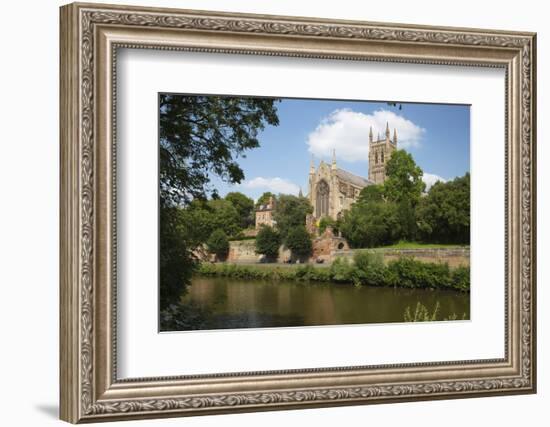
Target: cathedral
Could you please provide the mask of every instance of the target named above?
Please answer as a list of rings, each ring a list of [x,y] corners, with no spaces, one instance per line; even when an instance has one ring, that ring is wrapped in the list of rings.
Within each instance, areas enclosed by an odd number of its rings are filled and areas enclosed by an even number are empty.
[[[336,220],[341,216],[344,210],[349,210],[351,206],[357,199],[361,190],[368,185],[383,183],[386,177],[386,165],[393,151],[397,149],[397,132],[394,128],[393,140],[390,136],[389,124],[387,124],[384,138],[378,137],[374,140],[372,126],[369,133],[369,156],[368,179],[351,173],[338,167],[336,161],[336,154],[334,150],[331,164],[321,161],[317,169],[312,159],[309,172],[308,197],[313,207],[313,217],[317,219],[326,216]]]

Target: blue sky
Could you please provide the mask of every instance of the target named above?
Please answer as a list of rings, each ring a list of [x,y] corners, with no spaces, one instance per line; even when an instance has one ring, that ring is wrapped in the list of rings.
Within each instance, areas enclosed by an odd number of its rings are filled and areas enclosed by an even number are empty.
[[[427,182],[432,183],[439,179],[448,180],[470,171],[470,106],[461,105],[404,103],[401,109],[383,102],[283,99],[277,106],[280,123],[278,127],[268,126],[259,134],[260,148],[249,151],[239,162],[245,174],[245,181],[238,185],[230,185],[217,179],[211,180],[222,197],[229,191],[241,191],[256,200],[264,191],[297,193],[299,187],[306,195],[310,161],[313,153],[316,167],[322,159],[329,163],[335,149],[338,167],[368,178],[368,131],[371,125],[376,139],[378,132],[382,137],[385,132],[385,123],[389,122],[392,138],[395,127],[398,135],[398,148],[407,149],[425,173]]]

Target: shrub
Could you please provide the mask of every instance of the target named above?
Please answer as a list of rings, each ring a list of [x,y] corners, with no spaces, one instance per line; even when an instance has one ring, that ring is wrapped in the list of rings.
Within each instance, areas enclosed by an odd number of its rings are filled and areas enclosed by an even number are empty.
[[[362,274],[361,273],[362,284],[370,286],[392,286],[393,283],[386,267],[382,265],[372,265],[369,269],[365,271],[359,270]]]
[[[460,266],[452,271],[451,277],[453,288],[463,291],[470,291],[470,270],[469,266]]]
[[[209,251],[215,254],[219,259],[223,259],[227,256],[229,249],[229,243],[226,233],[221,229],[215,229],[211,234],[206,243]]]
[[[296,226],[290,229],[287,236],[285,240],[285,244],[291,251],[293,255],[299,258],[304,258],[310,256],[312,251],[312,243],[311,238],[304,225],[299,225],[301,226]]]
[[[330,267],[316,266],[310,264],[286,266],[268,265],[245,265],[202,263],[198,269],[197,274],[244,279],[279,280],[291,280],[307,282],[347,283],[359,285],[404,287],[413,288],[423,288],[452,289],[469,293],[469,268],[464,266],[450,271],[448,264],[423,263],[410,258],[402,258],[391,262],[386,267],[377,254],[363,254],[355,257],[355,263],[351,263],[347,258],[338,257]]]
[[[307,265],[301,265],[294,269],[295,273],[295,278],[298,280],[310,281],[310,280],[314,279],[315,275],[315,267],[309,264],[305,264]]]
[[[452,286],[448,264],[425,263],[409,258],[405,257],[389,262],[388,269],[395,274],[396,285],[401,287],[418,288],[451,288]]]
[[[278,255],[280,244],[281,246],[281,238],[279,234],[276,230],[271,227],[263,225],[260,229],[256,237],[255,243],[256,251],[257,253],[265,255],[269,259],[276,259]]]
[[[338,282],[353,282],[353,271],[356,268],[350,264],[347,258],[338,257],[332,264],[330,268],[330,273],[333,281]]]
[[[355,270],[353,274],[354,283],[358,283],[373,286],[382,286],[386,285],[385,277],[384,273],[386,270],[383,260],[382,254],[371,251],[356,251],[353,258]]]
[[[366,251],[357,251],[354,253],[353,260],[356,267],[361,270],[366,271],[372,268],[384,267],[383,256],[381,253],[372,251]]]

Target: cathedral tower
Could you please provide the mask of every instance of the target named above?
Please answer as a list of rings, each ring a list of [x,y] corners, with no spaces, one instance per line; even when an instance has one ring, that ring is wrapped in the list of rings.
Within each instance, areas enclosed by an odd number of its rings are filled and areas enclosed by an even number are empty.
[[[386,165],[392,154],[397,148],[397,131],[394,127],[393,141],[390,137],[390,133],[389,122],[386,125],[385,137],[383,138],[378,137],[375,141],[373,138],[373,131],[371,126],[369,133],[369,172],[368,179],[376,184],[380,184],[384,182],[386,178]]]

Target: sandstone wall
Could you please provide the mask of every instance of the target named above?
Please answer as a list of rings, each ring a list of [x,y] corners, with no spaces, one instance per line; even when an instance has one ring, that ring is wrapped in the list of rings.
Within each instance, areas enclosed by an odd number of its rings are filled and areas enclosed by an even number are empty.
[[[448,263],[450,267],[456,267],[461,265],[470,266],[470,252],[469,248],[436,248],[432,249],[374,249],[373,251],[382,253],[385,263],[403,257],[411,257],[423,262],[444,263]],[[314,262],[318,259],[323,259],[325,263],[330,263],[338,257],[344,257],[352,259],[353,255],[356,250],[348,249],[347,244],[344,239],[334,236],[325,236],[313,240],[313,254],[309,262]],[[227,262],[240,263],[257,263],[260,259],[260,255],[255,252],[255,239],[248,240],[231,241]],[[290,251],[282,246],[280,247],[278,261],[283,262],[290,259]],[[343,250],[338,249],[338,245],[346,243]]]
[[[255,253],[255,239],[250,239],[251,240],[231,241],[229,243],[229,251],[228,255],[227,262],[257,262],[259,259],[259,255]]]
[[[435,263],[447,263],[451,267],[457,267],[461,265],[468,266],[470,265],[470,248],[435,248],[431,249],[374,249],[373,251],[382,253],[385,263],[402,257],[411,257],[420,261]],[[352,258],[355,250],[349,250],[345,251],[337,251],[333,253],[333,260],[338,256]]]

